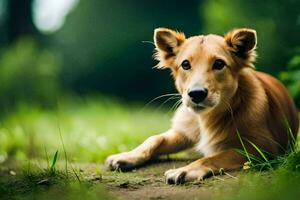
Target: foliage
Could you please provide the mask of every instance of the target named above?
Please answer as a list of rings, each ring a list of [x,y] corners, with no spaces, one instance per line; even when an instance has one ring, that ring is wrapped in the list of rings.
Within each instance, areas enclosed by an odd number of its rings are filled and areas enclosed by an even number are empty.
[[[300,40],[299,36],[300,32],[299,19],[299,13],[300,1],[290,0],[279,0],[275,1],[269,0],[265,1],[255,0],[251,1],[231,0],[216,0],[212,1],[205,1],[202,11],[204,14],[204,33],[214,33],[225,34],[227,31],[237,27],[247,27],[256,29],[258,36],[258,45],[257,49],[258,53],[258,58],[256,67],[260,70],[268,72],[276,76],[280,71],[284,70],[287,63],[291,56],[293,49],[300,44]]]
[[[286,84],[288,88],[290,93],[294,98],[297,105],[300,106],[300,48],[299,48],[297,49],[296,49],[294,57],[292,58],[288,64],[288,70],[284,71],[281,72],[280,75],[281,80]]]
[[[88,1],[80,1],[77,7],[66,19],[66,24],[56,33],[51,36],[51,45],[64,55],[64,63],[62,67],[63,82],[66,87],[81,93],[90,93],[95,91],[117,96],[121,96],[130,99],[146,100],[158,94],[173,91],[173,83],[169,75],[169,70],[159,71],[152,69],[156,64],[152,58],[154,48],[153,41],[153,35],[155,27],[168,27],[184,31],[189,35],[197,33],[201,27],[201,23],[199,13],[199,4],[202,4],[197,0],[190,0],[188,4],[180,0],[175,0],[171,3],[159,0],[145,1],[136,0],[124,2],[120,0],[111,1],[109,0],[92,0]],[[184,12],[178,12],[180,8]]]
[[[55,104],[59,91],[58,73],[59,67],[59,61],[56,55],[49,50],[42,48],[31,38],[23,38],[18,41],[7,49],[4,52],[0,57],[0,104],[1,109],[9,109],[10,106],[20,103],[37,103],[48,106],[48,105]]]

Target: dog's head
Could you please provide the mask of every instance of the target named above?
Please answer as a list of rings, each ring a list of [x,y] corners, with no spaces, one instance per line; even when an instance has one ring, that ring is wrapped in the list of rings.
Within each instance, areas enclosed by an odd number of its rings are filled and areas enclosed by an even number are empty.
[[[170,68],[173,76],[175,80],[175,84],[182,97],[183,104],[197,112],[209,108],[213,108],[228,102],[234,95],[238,87],[238,74],[241,69],[247,67],[252,67],[255,60],[256,31],[251,29],[236,29],[228,33],[224,37],[216,35],[201,35],[188,38],[182,33],[165,28],[156,28],[154,35],[154,39],[156,48],[155,59],[159,61],[157,68]]]

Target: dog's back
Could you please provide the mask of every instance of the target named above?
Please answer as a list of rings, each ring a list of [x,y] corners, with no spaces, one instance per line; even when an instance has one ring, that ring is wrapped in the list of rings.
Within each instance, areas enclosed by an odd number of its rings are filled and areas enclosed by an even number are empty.
[[[288,92],[284,86],[277,80],[271,76],[267,74],[260,72],[255,72],[256,77],[260,80],[265,91],[268,99],[269,111],[267,119],[267,125],[271,131],[272,134],[276,141],[280,144],[281,148],[281,152],[285,151],[290,146],[288,145],[293,145],[294,140],[297,136],[299,125],[299,121],[298,112],[294,103]]]

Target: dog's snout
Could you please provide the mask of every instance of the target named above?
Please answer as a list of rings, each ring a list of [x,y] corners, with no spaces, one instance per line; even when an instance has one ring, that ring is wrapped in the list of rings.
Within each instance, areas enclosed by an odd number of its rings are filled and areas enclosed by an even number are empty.
[[[188,94],[193,102],[197,104],[204,101],[204,100],[207,96],[208,94],[208,90],[205,88],[202,89],[192,90],[188,92]]]

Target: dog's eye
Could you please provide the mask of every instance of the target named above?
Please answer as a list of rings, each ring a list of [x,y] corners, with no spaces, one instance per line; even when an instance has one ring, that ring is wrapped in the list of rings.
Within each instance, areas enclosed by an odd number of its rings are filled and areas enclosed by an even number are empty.
[[[188,60],[184,60],[181,65],[184,70],[189,70],[191,67],[190,62]]]
[[[217,59],[217,61],[216,59],[213,65],[213,69],[216,70],[221,70],[225,67],[226,63],[222,60],[221,59]]]

